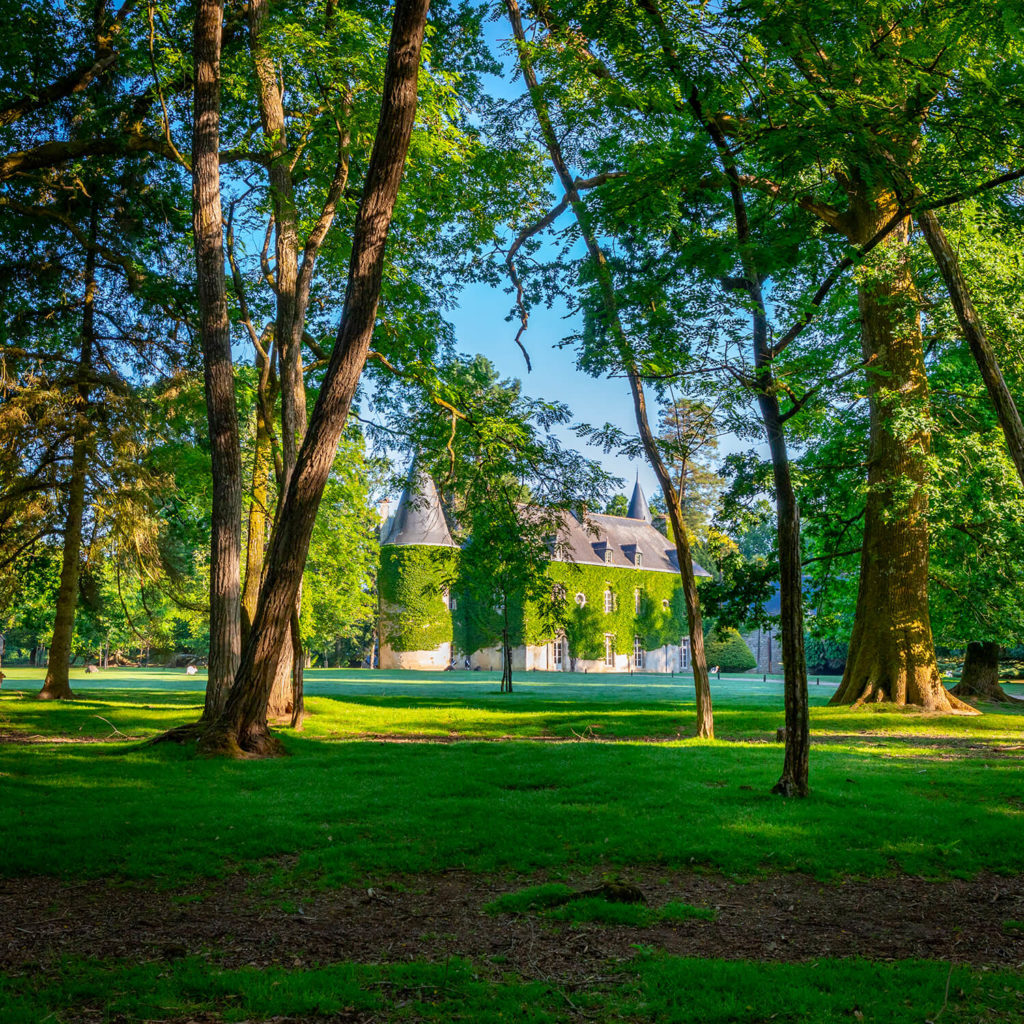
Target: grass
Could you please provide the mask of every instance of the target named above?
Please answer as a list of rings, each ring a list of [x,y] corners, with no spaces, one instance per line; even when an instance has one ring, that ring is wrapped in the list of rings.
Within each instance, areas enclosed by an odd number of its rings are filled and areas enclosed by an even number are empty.
[[[596,985],[580,988],[523,979],[455,957],[444,962],[371,965],[338,964],[303,968],[225,969],[196,958],[156,964],[67,960],[46,970],[0,978],[0,1024],[32,1024],[70,1020],[113,1021],[183,1020],[210,1013],[225,1021],[320,1017],[338,1020],[362,1019],[360,1012],[388,1021],[455,1022],[508,1021],[541,1024],[589,1019],[680,1024],[763,1024],[770,1021],[834,1024],[860,1021],[916,1024],[941,1017],[943,1024],[1019,1019],[1024,1011],[1024,985],[1018,972],[982,971],[927,962],[881,964],[858,960],[823,960],[809,964],[755,964],[739,961],[700,960],[642,954]]]
[[[463,867],[473,871],[545,871],[555,873],[634,863],[694,866],[746,876],[766,871],[803,871],[822,878],[903,872],[931,877],[1024,871],[1024,847],[1017,841],[1024,820],[1022,761],[986,745],[1021,740],[1024,719],[1018,711],[952,718],[815,707],[811,797],[805,801],[780,801],[767,793],[780,771],[781,746],[764,742],[782,716],[768,697],[719,692],[718,734],[728,740],[714,743],[672,738],[692,727],[692,708],[679,694],[642,703],[613,703],[614,683],[584,680],[576,688],[597,698],[576,704],[514,693],[510,698],[484,694],[458,702],[453,697],[348,695],[310,698],[311,716],[301,734],[284,734],[291,758],[268,762],[222,763],[193,759],[177,748],[132,748],[115,733],[111,742],[7,744],[0,746],[0,870],[13,874],[52,872],[67,877],[152,879],[157,885],[214,877],[288,858],[291,877],[324,885],[400,873]],[[197,694],[154,690],[83,690],[81,700],[55,706],[4,690],[0,717],[11,731],[71,739],[111,740],[112,732],[144,736],[198,715]],[[449,737],[454,732],[467,741],[453,744],[359,742],[354,737],[378,731]],[[605,735],[619,742],[491,743],[496,736]],[[652,734],[672,741],[658,744],[629,741]],[[959,755],[956,743],[978,744],[967,759]],[[858,734],[858,722],[873,725],[870,743]]]
[[[712,908],[698,907],[679,901],[671,901],[658,908],[639,903],[612,902],[596,896],[582,896],[568,886],[558,883],[549,883],[508,893],[485,905],[483,909],[488,913],[522,915],[535,912],[549,919],[574,923],[595,922],[613,925],[647,927],[660,922],[676,922],[693,919],[714,920],[717,912]]]
[[[178,746],[142,747],[125,739],[147,737],[199,715],[203,678],[154,670],[78,678],[79,701],[49,705],[30,699],[43,673],[14,669],[0,694],[0,735],[33,741],[0,743],[0,874],[128,881],[141,890],[193,885],[179,900],[201,899],[203,880],[243,873],[279,908],[294,905],[296,888],[398,882],[403,874],[457,869],[503,873],[527,886],[494,901],[493,913],[535,914],[550,927],[602,924],[636,927],[712,917],[715,911],[682,903],[651,907],[580,898],[565,904],[563,879],[585,871],[627,875],[631,866],[710,869],[737,876],[797,870],[825,879],[902,873],[929,878],[1023,872],[1024,717],[1016,709],[990,708],[980,717],[938,717],[880,707],[854,712],[826,707],[832,686],[812,687],[812,796],[789,802],[768,794],[781,768],[782,746],[772,741],[782,718],[779,681],[735,677],[714,682],[718,742],[689,739],[695,717],[689,679],[525,675],[516,694],[499,696],[495,678],[478,674],[309,673],[309,717],[301,733],[283,732],[290,758],[245,762],[196,759]],[[292,962],[260,970],[221,964],[216,946],[204,957],[142,962],[68,960],[0,972],[0,1022],[255,1020],[278,1018],[553,1022],[591,1020],[710,1022],[968,1022],[1024,1019],[1024,979],[1019,971],[971,970],[942,963],[829,960],[795,964],[682,959],[638,945],[635,957],[578,986],[520,978],[495,959],[374,964]]]

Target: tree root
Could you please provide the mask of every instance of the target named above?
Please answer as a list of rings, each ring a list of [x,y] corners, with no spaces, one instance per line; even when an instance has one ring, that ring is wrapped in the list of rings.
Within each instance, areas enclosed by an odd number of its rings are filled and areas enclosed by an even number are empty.
[[[195,742],[197,754],[206,757],[223,757],[233,759],[258,759],[285,756],[287,752],[282,742],[267,729],[253,732],[241,739],[231,730],[216,723],[211,723],[201,720],[176,727],[149,740],[144,746],[149,746],[170,742],[183,745]]]
[[[77,695],[68,688],[62,692],[55,692],[45,686],[35,695],[35,699],[40,700],[73,700],[78,699]]]
[[[799,786],[789,775],[783,775],[770,792],[775,795],[779,795],[785,797],[807,797],[808,791],[805,787]]]

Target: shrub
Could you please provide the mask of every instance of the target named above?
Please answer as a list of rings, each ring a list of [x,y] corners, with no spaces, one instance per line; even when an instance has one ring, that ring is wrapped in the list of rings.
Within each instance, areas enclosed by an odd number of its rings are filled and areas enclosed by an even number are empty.
[[[715,632],[705,638],[706,661],[709,668],[717,666],[723,671],[732,673],[748,671],[756,666],[756,660],[750,649],[736,629],[730,628],[719,633]]]

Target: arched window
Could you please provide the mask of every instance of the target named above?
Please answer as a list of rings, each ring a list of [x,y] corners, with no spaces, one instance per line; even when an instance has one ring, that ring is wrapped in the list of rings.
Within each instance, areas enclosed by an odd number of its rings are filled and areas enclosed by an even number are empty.
[[[583,592],[578,592],[575,596],[575,602],[577,606],[581,608],[585,606],[587,602],[586,596]]]
[[[670,606],[670,601],[667,599],[663,599],[662,606],[663,610],[669,610]]]

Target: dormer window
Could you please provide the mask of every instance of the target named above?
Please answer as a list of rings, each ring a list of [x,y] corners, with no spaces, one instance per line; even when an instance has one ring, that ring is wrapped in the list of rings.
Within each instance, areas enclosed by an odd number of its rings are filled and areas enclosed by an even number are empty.
[[[634,557],[634,563],[637,568],[642,568],[643,564],[643,559],[642,552],[637,550]]]
[[[612,550],[610,547],[606,547],[604,554],[604,559],[605,563],[610,564],[612,561]]]

